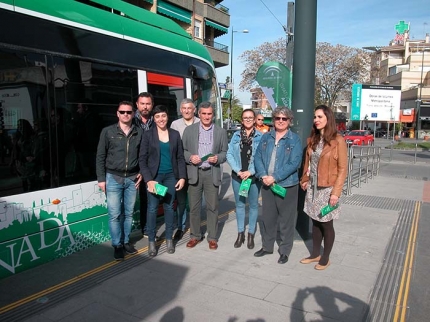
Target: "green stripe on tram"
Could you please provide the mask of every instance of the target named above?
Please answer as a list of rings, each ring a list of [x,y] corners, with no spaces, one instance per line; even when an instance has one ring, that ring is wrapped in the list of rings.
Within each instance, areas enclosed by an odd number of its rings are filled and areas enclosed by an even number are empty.
[[[92,2],[120,11],[127,16],[124,16],[72,0],[40,0],[36,1],[20,0],[15,0],[14,4],[16,8],[22,8],[40,13],[105,31],[109,33],[113,33],[137,39],[148,43],[156,47],[164,47],[169,48],[200,57],[213,65],[213,61],[209,53],[205,47],[191,39],[191,36],[172,20],[138,7],[119,0],[92,0]],[[166,38],[166,31],[171,34]]]

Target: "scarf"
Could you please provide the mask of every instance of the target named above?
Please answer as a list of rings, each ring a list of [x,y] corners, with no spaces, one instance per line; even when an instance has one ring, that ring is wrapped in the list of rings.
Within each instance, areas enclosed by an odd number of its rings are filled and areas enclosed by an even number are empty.
[[[252,153],[252,141],[256,130],[254,126],[248,137],[245,128],[242,124],[240,132],[241,139],[240,142],[240,152],[242,153],[243,148],[244,146],[248,146],[250,147],[247,152],[247,156],[248,162],[250,161]]]

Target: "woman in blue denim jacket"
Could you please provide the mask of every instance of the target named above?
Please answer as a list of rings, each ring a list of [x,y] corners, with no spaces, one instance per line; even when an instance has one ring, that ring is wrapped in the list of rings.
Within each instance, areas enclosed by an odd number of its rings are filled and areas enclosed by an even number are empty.
[[[232,170],[232,185],[234,193],[236,205],[236,214],[238,233],[237,239],[234,244],[235,249],[241,247],[245,240],[245,213],[246,197],[240,195],[240,187],[243,180],[251,179],[251,184],[248,191],[249,213],[248,239],[247,244],[248,249],[254,249],[254,237],[256,228],[256,224],[258,216],[258,199],[262,182],[256,181],[254,176],[255,172],[254,163],[254,155],[263,134],[255,129],[255,112],[251,109],[245,109],[242,113],[242,124],[241,129],[235,132],[228,146],[227,156],[227,160]]]
[[[259,257],[273,253],[274,245],[276,239],[279,223],[279,233],[280,241],[278,251],[280,255],[278,263],[283,264],[287,262],[293,245],[295,227],[297,216],[298,185],[299,181],[298,174],[298,169],[302,160],[302,145],[299,137],[289,129],[293,119],[293,114],[291,110],[285,107],[277,107],[272,113],[272,119],[274,123],[274,129],[262,136],[254,158],[256,177],[262,181],[263,185],[261,190],[262,200],[262,216],[260,222],[260,230],[262,238],[262,248],[253,255]],[[274,184],[286,188],[286,195],[282,197],[272,191],[271,188]]]

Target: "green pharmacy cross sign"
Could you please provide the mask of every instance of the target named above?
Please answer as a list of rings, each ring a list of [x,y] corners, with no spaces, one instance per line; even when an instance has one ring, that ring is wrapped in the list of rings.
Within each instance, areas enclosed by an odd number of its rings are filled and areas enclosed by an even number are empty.
[[[399,23],[395,25],[395,29],[398,34],[404,34],[406,30],[407,32],[409,29],[409,23],[405,23],[405,21],[399,21]]]

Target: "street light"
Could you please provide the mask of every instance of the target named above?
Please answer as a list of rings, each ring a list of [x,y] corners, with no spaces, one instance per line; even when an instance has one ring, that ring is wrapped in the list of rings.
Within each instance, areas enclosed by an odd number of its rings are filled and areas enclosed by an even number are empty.
[[[228,118],[228,130],[230,127],[232,115],[232,101],[234,92],[233,73],[233,50],[234,36],[233,38],[234,33],[248,33],[250,32],[246,29],[239,31],[234,30],[232,25],[231,30],[231,40],[230,61],[230,79],[231,89],[230,94],[228,112],[227,110]]]
[[[422,47],[422,56],[421,75],[419,87],[420,87],[419,95],[419,99],[416,100],[416,108],[417,112],[416,119],[416,138],[418,141],[419,137],[419,134],[421,122],[420,117],[420,110],[422,98],[423,77],[424,61],[424,52],[430,49],[430,47]]]

